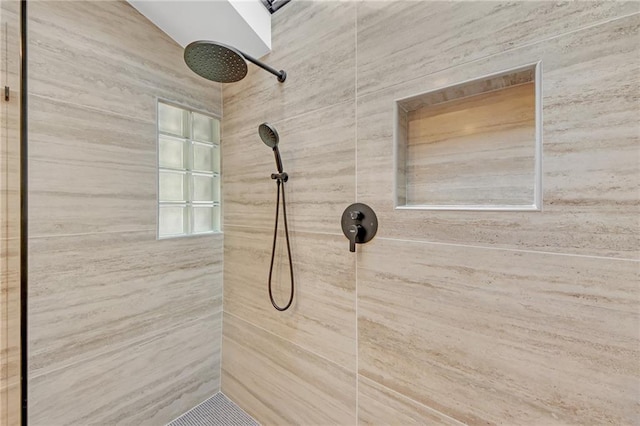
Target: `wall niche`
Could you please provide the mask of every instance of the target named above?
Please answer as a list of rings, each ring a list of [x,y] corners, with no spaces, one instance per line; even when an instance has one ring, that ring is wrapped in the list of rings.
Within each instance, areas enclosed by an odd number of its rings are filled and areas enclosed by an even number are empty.
[[[541,123],[541,64],[537,63],[463,82],[396,101],[394,131],[396,176],[395,201],[397,209],[454,210],[541,210],[541,160],[542,146]]]

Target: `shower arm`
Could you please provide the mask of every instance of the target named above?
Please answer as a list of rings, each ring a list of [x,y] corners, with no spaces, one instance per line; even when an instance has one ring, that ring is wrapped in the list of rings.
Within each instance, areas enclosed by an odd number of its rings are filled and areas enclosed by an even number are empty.
[[[277,77],[279,82],[284,82],[286,78],[286,73],[283,69],[279,71],[267,65],[247,54],[243,52],[240,52],[244,57],[246,59],[254,64],[271,73]]]

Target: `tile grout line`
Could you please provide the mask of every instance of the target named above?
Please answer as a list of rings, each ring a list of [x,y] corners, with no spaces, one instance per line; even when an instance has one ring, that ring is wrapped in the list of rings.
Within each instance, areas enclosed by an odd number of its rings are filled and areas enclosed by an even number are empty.
[[[314,351],[302,346],[299,344],[292,341],[258,325],[235,314],[233,314],[227,311],[226,314],[233,317],[238,320],[243,322],[264,332],[269,334],[294,346],[327,362],[349,373],[354,373],[357,377],[357,373],[349,368],[342,365],[330,359],[323,355],[319,354]]]
[[[218,392],[222,392],[222,368],[223,346],[223,340],[224,318],[224,271],[222,277],[222,289],[221,300],[220,323],[219,348],[219,377]],[[223,266],[224,268],[224,261]]]
[[[68,106],[72,106],[98,113],[105,114],[145,124],[155,124],[153,120],[147,120],[113,111],[103,109],[88,105],[83,104],[60,99],[32,92],[28,95],[37,98],[55,103],[62,104]]]
[[[355,73],[354,80],[355,86],[354,91],[355,95],[354,104],[354,124],[355,148],[354,159],[355,163],[354,167],[355,171],[355,202],[358,202],[358,24],[358,4],[354,4],[355,14],[354,22],[355,54]],[[359,381],[358,377],[359,369],[359,346],[358,309],[358,254],[357,252],[354,260],[355,266],[355,272],[354,276],[355,282],[355,367],[356,372],[355,379],[355,424],[359,425]]]
[[[224,219],[225,215],[224,208],[224,182],[225,178],[224,167],[224,148],[223,144],[224,128],[222,125],[224,118],[224,95],[223,84],[219,82],[220,98],[220,115],[219,130],[220,134],[219,149],[219,157],[221,177],[219,181],[220,208],[222,244],[222,259],[221,290],[220,334],[219,339],[219,392],[222,393],[223,369],[222,363],[223,361],[223,345],[224,323],[224,295],[225,283],[224,274],[225,264],[224,260],[225,246],[225,242],[224,231],[226,226]]]
[[[215,317],[217,313],[212,313],[212,314],[192,319],[176,325],[158,330],[154,332],[149,333],[137,338],[132,338],[116,345],[110,345],[108,349],[78,359],[48,370],[43,370],[29,373],[29,380],[34,379],[63,370],[78,364],[92,360],[109,353],[133,345],[140,343],[146,340],[153,339],[159,337],[161,334],[174,331],[181,328],[188,327],[204,319],[211,317]]]
[[[467,424],[458,420],[427,405],[408,396],[386,386],[363,375],[358,374],[358,377],[364,380],[372,383],[383,388],[388,391],[404,399],[406,399],[438,415],[446,418],[452,421],[461,426],[467,426]]]
[[[152,228],[143,228],[130,230],[112,231],[80,232],[82,233],[54,234],[45,235],[45,234],[29,236],[29,239],[40,239],[84,236],[97,235],[122,234],[128,234],[148,232],[153,232],[154,238],[156,241],[193,239],[220,236],[224,235],[221,233],[193,234],[158,239],[156,235],[156,227]]]
[[[334,108],[338,107],[342,105],[348,105],[352,100],[349,98],[342,101],[337,102],[332,104],[323,106],[307,111],[301,113],[296,115],[290,115],[275,121],[270,122],[275,126],[280,123],[300,118],[312,114],[321,112],[325,110]],[[231,133],[229,133],[228,137],[235,137],[241,135],[244,133],[250,134],[248,130],[242,130]]]
[[[586,30],[610,23],[615,21],[625,19],[640,14],[640,12],[634,12],[632,13],[611,18],[584,26],[559,34],[554,35],[550,37],[528,42],[518,46],[512,47],[506,50],[457,64],[422,75],[399,83],[396,83],[366,92],[362,94],[363,97],[372,95],[385,90],[402,85],[446,71],[471,64],[479,61],[483,61],[493,57],[512,52],[518,50],[537,45],[537,44],[546,42],[578,32]]]
[[[415,240],[403,238],[396,238],[379,236],[375,239],[386,241],[392,241],[413,243],[438,245],[479,249],[495,250],[511,252],[518,252],[536,254],[565,256],[597,259],[606,260],[639,262],[640,259],[611,256],[603,256],[574,253],[567,253],[527,249],[499,247],[495,247],[484,245],[480,245],[446,242],[442,242],[426,240]],[[333,233],[318,231],[312,231],[305,230],[301,231],[294,231],[294,233],[303,234],[313,234],[331,236],[340,236],[343,234],[337,233]],[[228,225],[227,228],[270,230],[264,227],[245,225]]]
[[[20,384],[20,379],[18,378],[10,380],[6,380],[4,384],[0,385],[0,390],[4,390],[9,388],[10,387],[15,386]]]
[[[428,241],[405,239],[401,239],[382,237],[378,238],[385,241],[392,241],[433,245],[449,246],[454,247],[460,247],[480,249],[501,251],[514,252],[537,254],[548,255],[561,256],[576,257],[594,259],[618,261],[633,262],[640,262],[640,259],[628,258],[613,257],[568,253],[552,252],[533,250],[510,248],[482,246],[452,243]]]
[[[41,239],[63,237],[72,237],[92,235],[122,234],[124,233],[128,234],[133,233],[151,232],[155,232],[155,228],[141,228],[133,230],[111,231],[84,232],[78,233],[58,234],[54,234],[46,235],[48,234],[34,235],[29,235],[29,239]]]

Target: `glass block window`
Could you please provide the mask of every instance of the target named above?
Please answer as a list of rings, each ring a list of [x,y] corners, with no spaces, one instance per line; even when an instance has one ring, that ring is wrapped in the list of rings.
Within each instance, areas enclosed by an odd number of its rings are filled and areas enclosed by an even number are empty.
[[[220,123],[217,118],[160,101],[158,103],[158,238],[164,238],[217,232],[221,232],[220,185]]]

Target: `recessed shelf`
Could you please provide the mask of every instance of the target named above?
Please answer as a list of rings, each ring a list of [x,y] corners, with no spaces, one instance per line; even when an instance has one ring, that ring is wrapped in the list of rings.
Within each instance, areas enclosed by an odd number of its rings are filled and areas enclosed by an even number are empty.
[[[541,64],[538,63],[475,79],[396,101],[394,130],[396,177],[395,203],[397,208],[445,210],[539,210],[541,205]]]

